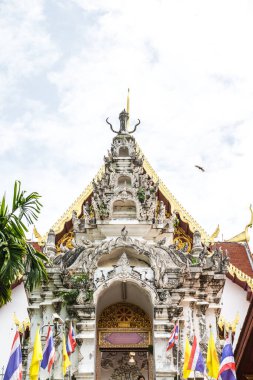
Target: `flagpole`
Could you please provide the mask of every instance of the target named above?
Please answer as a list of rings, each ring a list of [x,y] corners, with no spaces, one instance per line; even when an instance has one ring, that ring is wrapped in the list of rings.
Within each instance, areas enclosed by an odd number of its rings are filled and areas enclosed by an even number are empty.
[[[177,380],[179,380],[179,353],[180,341],[181,337],[180,335],[181,331],[179,323],[179,320],[178,323],[179,334],[178,338],[177,353]]]

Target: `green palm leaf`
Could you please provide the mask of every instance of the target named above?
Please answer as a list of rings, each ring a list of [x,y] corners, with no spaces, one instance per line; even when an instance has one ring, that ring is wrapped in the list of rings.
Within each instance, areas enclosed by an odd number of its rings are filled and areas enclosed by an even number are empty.
[[[36,251],[32,245],[27,243],[25,232],[29,231],[24,221],[29,225],[34,223],[38,218],[42,206],[39,200],[41,196],[35,192],[27,195],[25,190],[21,190],[21,181],[15,181],[14,188],[11,212],[6,202],[5,194],[0,202],[0,306],[10,301],[11,293],[11,286],[25,274],[25,284],[30,291],[47,279],[45,264],[48,260],[46,256],[40,252]]]

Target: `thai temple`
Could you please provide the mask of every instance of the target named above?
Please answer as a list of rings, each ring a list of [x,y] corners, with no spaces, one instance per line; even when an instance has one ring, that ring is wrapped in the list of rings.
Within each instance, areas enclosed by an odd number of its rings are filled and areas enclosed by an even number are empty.
[[[70,358],[71,364],[65,376],[66,379],[105,380],[136,380],[142,375],[145,380],[163,380],[182,379],[186,336],[191,344],[195,334],[205,359],[211,330],[220,354],[227,334],[232,335],[236,361],[238,379],[253,379],[253,295],[253,259],[248,244],[248,230],[252,225],[252,217],[243,232],[226,242],[216,242],[217,232],[210,236],[181,205],[154,171],[143,154],[134,136],[140,121],[134,127],[129,124],[129,113],[123,109],[119,116],[119,125],[113,126],[107,118],[108,133],[113,133],[112,143],[104,159],[104,164],[92,182],[52,227],[44,238],[39,237],[37,244],[50,260],[47,270],[49,281],[28,295],[28,310],[30,321],[30,337],[23,340],[23,379],[30,379],[29,368],[36,329],[40,326],[43,347],[46,340],[48,325],[52,328],[56,350],[56,356],[51,375],[45,370],[40,370],[40,379],[62,380],[63,335],[67,336],[70,326],[74,328],[77,346]],[[168,340],[176,323],[178,327],[178,343],[168,350]],[[203,378],[202,373],[189,374],[189,378]]]

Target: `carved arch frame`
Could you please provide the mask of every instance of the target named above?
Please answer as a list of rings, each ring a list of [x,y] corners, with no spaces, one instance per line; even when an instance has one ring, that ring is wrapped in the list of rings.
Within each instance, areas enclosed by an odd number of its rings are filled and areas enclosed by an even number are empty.
[[[113,206],[116,201],[133,201],[136,207],[136,219],[139,220],[140,218],[140,207],[141,207],[139,202],[136,198],[135,196],[131,195],[128,194],[125,198],[121,196],[119,195],[114,196],[110,201],[108,205],[109,213],[109,218],[112,219],[113,219]],[[131,189],[129,189],[129,192],[131,192]],[[119,190],[122,191],[122,188]],[[127,190],[128,192],[128,189]]]
[[[117,138],[117,136],[112,145],[112,154],[115,156],[120,158],[119,153],[120,148],[126,148],[128,149],[129,157],[132,158],[135,156],[136,152],[136,145],[133,139],[132,138],[128,138],[128,140],[126,137],[122,138]]]
[[[103,284],[97,288],[93,294],[93,296],[94,304],[97,305],[99,299],[102,294],[109,289],[109,287],[115,283],[125,281],[132,283],[138,286],[147,293],[153,305],[155,305],[159,299],[156,291],[155,288],[145,283],[145,282],[130,275],[124,277],[120,274],[118,274],[111,279],[105,280]]]
[[[108,241],[102,241],[100,245],[95,248],[91,258],[94,266],[96,266],[101,256],[105,255],[109,255],[115,248],[126,248],[128,247],[133,249],[139,254],[144,254],[149,260],[150,266],[153,270],[152,263],[152,258],[158,257],[157,256],[158,251],[161,252],[169,257],[179,269],[187,267],[186,263],[182,261],[182,259],[173,252],[171,250],[169,247],[166,249],[152,245],[148,245],[140,240],[129,237],[124,238],[120,236],[120,237],[112,239]]]

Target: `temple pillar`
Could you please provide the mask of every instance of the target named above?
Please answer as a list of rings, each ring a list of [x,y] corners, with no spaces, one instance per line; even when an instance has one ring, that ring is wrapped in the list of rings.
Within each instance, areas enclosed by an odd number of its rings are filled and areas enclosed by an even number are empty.
[[[174,348],[168,352],[166,351],[168,340],[170,334],[166,330],[169,325],[173,325],[168,321],[167,307],[163,306],[159,306],[154,308],[155,319],[154,320],[154,352],[155,372],[155,376],[154,376],[156,380],[174,380],[177,371],[174,362],[174,357],[175,355]]]
[[[95,367],[96,333],[95,306],[77,306],[74,308],[78,308],[77,313],[78,319],[79,321],[76,325],[78,333],[76,337],[78,345],[78,361],[77,370],[75,374],[76,379],[94,380],[95,372]]]

